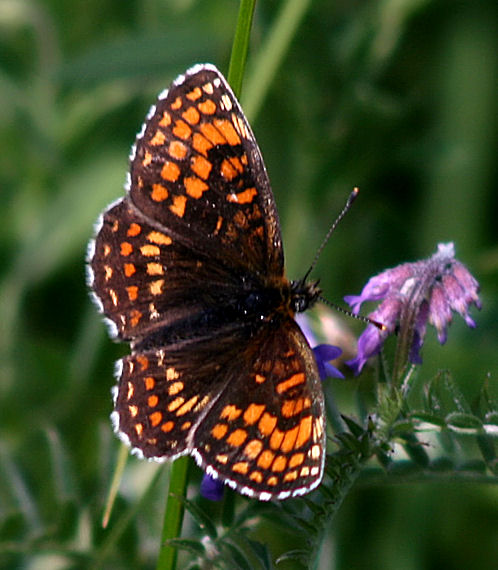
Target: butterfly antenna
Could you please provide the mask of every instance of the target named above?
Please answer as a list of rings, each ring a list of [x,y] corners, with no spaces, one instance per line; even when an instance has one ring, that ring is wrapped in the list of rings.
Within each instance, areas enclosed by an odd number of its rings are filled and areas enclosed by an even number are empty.
[[[304,284],[316,265],[323,249],[340,222],[348,211],[359,193],[359,188],[355,187],[349,196],[344,207],[330,228],[317,251],[315,256],[311,264],[302,281]],[[337,311],[350,317],[368,324],[372,324],[380,330],[382,331],[386,330],[386,326],[368,317],[356,314],[351,311],[331,302],[320,295],[318,298],[324,303],[333,308]]]
[[[307,279],[315,267],[322,252],[325,246],[338,225],[350,208],[352,204],[358,195],[359,191],[359,188],[355,187],[349,196],[345,205],[340,213],[328,231],[326,235],[318,249],[314,258],[311,264],[302,281],[304,283]],[[338,307],[335,308],[339,309]]]
[[[383,324],[368,317],[356,314],[351,311],[340,306],[332,302],[325,298],[320,295],[318,298],[320,301],[329,306],[335,310],[343,314],[367,324],[371,324],[378,328],[379,330],[383,331],[387,330],[387,326]]]

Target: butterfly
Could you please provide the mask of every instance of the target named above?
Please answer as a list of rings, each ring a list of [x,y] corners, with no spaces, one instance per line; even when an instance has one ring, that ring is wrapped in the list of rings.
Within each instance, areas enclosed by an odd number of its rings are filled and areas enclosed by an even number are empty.
[[[125,196],[109,206],[100,217],[88,254],[88,279],[95,300],[110,325],[113,336],[130,343],[131,353],[118,362],[112,419],[117,434],[138,456],[163,461],[190,454],[204,471],[243,494],[260,500],[283,499],[304,494],[318,486],[323,476],[326,446],[324,399],[314,354],[294,316],[314,304],[321,293],[316,283],[289,280],[285,277],[283,248],[278,213],[261,153],[244,113],[225,78],[212,64],[194,66],[176,79],[168,90],[163,91],[149,112],[132,150]]]

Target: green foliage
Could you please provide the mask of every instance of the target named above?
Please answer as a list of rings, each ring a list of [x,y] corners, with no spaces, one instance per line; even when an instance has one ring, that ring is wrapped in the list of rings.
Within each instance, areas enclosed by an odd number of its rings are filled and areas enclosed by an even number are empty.
[[[323,254],[316,272],[330,300],[357,292],[369,276],[391,265],[430,254],[438,241],[455,241],[458,257],[469,266],[482,284],[483,309],[475,332],[454,321],[445,348],[429,336],[423,350],[424,365],[401,395],[369,376],[324,384],[334,430],[324,485],[307,497],[275,505],[257,504],[228,492],[222,506],[197,499],[199,475],[194,473],[182,535],[177,540],[180,567],[295,568],[324,564],[336,568],[493,568],[498,555],[498,488],[497,436],[498,254],[496,247],[496,39],[497,5],[490,0],[457,2],[408,0],[404,2],[259,2],[256,7],[247,71],[242,93],[269,170],[281,218],[290,278],[303,275],[320,241],[353,186],[361,187],[361,195]],[[111,344],[88,298],[84,280],[84,255],[95,219],[105,204],[122,195],[129,148],[155,95],[192,63],[210,60],[226,72],[238,7],[230,0],[94,1],[80,3],[3,0],[0,4],[0,208],[0,566],[8,568],[154,568],[157,561],[169,470],[130,458],[107,528],[101,522],[119,446],[110,429],[112,362],[128,349]],[[352,349],[348,339],[336,342],[347,352]],[[353,321],[342,326],[360,329]]]

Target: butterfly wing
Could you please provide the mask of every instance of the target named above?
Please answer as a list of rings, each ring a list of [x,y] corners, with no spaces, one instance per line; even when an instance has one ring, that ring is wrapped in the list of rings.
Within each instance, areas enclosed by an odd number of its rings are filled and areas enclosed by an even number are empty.
[[[201,466],[244,493],[264,499],[281,498],[306,492],[318,484],[322,476],[325,447],[323,399],[313,354],[289,309],[290,284],[284,276],[283,253],[278,217],[267,174],[255,138],[227,82],[212,65],[193,67],[162,94],[151,110],[132,152],[128,194],[104,212],[89,252],[89,280],[97,300],[119,338],[131,341],[132,353],[121,361],[113,418],[117,431],[139,454],[164,460],[190,452]]]
[[[121,437],[141,455],[163,460],[187,453],[192,454],[203,469],[244,494],[266,500],[273,498],[282,499],[307,492],[316,486],[322,478],[325,451],[324,405],[315,362],[308,344],[295,322],[291,319],[263,326],[249,343],[242,343],[242,336],[227,338],[220,345],[211,339],[194,343],[185,350],[153,350],[127,357],[123,361],[114,415],[115,426]]]
[[[267,286],[279,286],[283,279],[283,252],[277,211],[262,158],[253,134],[236,99],[224,78],[212,65],[195,66],[176,81],[170,89],[162,93],[150,112],[132,153],[128,195],[105,212],[98,226],[96,240],[89,254],[90,282],[103,311],[111,322],[116,333],[122,339],[142,338],[159,325],[167,325],[196,313],[204,307],[223,304],[230,296],[230,291],[257,290]]]

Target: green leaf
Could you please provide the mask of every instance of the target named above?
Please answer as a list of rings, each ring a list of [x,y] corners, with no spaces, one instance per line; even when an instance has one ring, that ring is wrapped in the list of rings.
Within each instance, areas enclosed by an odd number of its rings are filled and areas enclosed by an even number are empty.
[[[341,415],[342,420],[345,422],[348,428],[351,432],[352,434],[358,438],[365,432],[365,429],[355,421],[351,418],[345,415]]]
[[[201,508],[193,502],[187,499],[184,500],[185,507],[189,512],[201,530],[205,533],[214,541],[218,536],[215,522],[211,518],[208,513]]]
[[[175,548],[179,550],[184,550],[198,556],[204,556],[206,553],[206,549],[200,541],[189,539],[176,538],[172,538],[167,541],[168,545]]]
[[[446,416],[446,422],[449,429],[461,433],[475,434],[480,431],[482,431],[482,421],[478,418],[470,413],[454,412]]]

